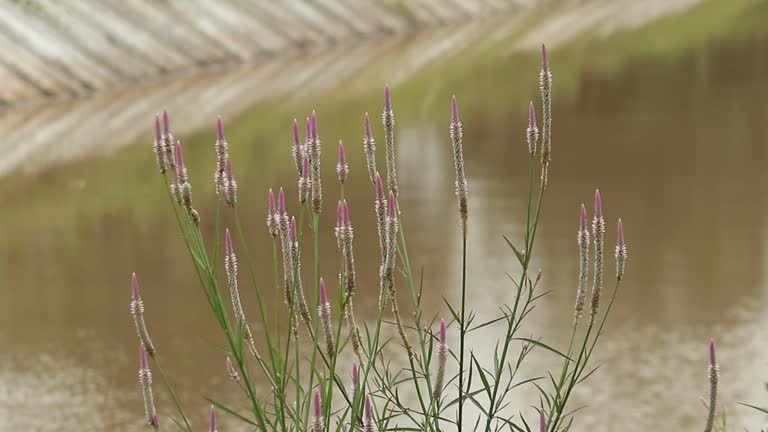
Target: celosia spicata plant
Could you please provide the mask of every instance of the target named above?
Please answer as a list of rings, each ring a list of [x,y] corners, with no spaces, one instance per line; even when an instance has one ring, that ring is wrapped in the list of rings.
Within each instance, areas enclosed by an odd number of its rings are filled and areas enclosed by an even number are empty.
[[[184,164],[181,144],[171,135],[167,112],[156,118],[152,148],[193,267],[204,296],[222,332],[226,374],[243,393],[243,401],[231,407],[210,399],[209,431],[218,431],[217,412],[242,422],[250,429],[265,431],[371,431],[404,430],[436,431],[469,429],[531,431],[519,410],[507,409],[512,391],[524,385],[540,395],[530,403],[539,406],[525,415],[539,417],[540,432],[566,431],[574,420],[568,403],[576,386],[590,374],[589,364],[625,272],[628,252],[622,223],[619,219],[615,251],[616,279],[607,304],[603,304],[605,221],[600,193],[596,192],[591,234],[586,207],[581,206],[574,255],[578,255],[579,278],[576,282],[574,317],[568,348],[561,352],[537,339],[520,336],[527,318],[541,297],[541,272],[530,269],[550,170],[552,143],[552,72],[544,46],[539,81],[541,93],[541,138],[534,103],[528,104],[525,139],[530,160],[527,210],[517,219],[526,225],[522,239],[505,239],[520,273],[514,280],[514,302],[502,308],[499,316],[477,317],[465,303],[470,287],[467,279],[469,188],[472,174],[465,165],[465,148],[471,158],[474,137],[464,135],[457,98],[446,101],[445,143],[453,147],[458,224],[456,233],[462,240],[462,278],[456,287],[461,299],[458,305],[446,304],[443,316],[424,317],[421,301],[440,301],[433,293],[417,287],[407,249],[408,216],[399,205],[393,96],[390,86],[385,86],[381,128],[385,145],[385,167],[378,169],[373,131],[367,113],[364,117],[361,150],[367,167],[350,171],[347,148],[339,141],[336,177],[340,183],[333,232],[337,245],[338,287],[326,282],[337,278],[320,275],[320,219],[322,212],[321,144],[315,111],[306,120],[303,141],[297,120],[292,121],[289,150],[297,177],[297,208],[287,209],[284,187],[268,191],[266,229],[272,241],[275,297],[285,299],[270,315],[260,293],[270,288],[256,274],[244,236],[237,203],[238,188],[221,119],[217,119],[213,166],[215,189],[221,207],[216,216],[230,211],[235,225],[212,233],[203,231],[191,200],[192,179]],[[150,358],[174,404],[176,424],[186,431],[194,430],[179,399],[160,368],[156,347],[150,340],[137,280],[133,275],[130,307],[141,348],[139,378],[145,402],[145,423],[159,429],[152,388]],[[358,276],[354,258],[354,230],[368,230],[379,239],[378,303],[375,321],[363,323],[356,320],[354,302]],[[344,186],[354,175],[366,176],[371,183],[366,210],[375,217],[377,227],[353,227]],[[550,382],[521,378],[516,374],[534,349],[558,354],[564,363],[559,373],[549,373]],[[468,346],[472,333],[491,327],[501,336],[494,350]],[[311,271],[303,268],[300,243],[312,242]],[[591,265],[593,274],[589,321],[582,324]],[[255,305],[245,305],[239,293],[247,284],[256,292]],[[340,356],[354,361],[351,374],[336,370]],[[263,330],[266,336],[257,348],[253,329]],[[311,237],[303,234],[305,217],[310,217]],[[260,398],[256,387],[272,390],[268,398]],[[250,283],[238,274],[239,266],[251,274]],[[715,407],[716,377],[710,407]],[[717,376],[713,355],[710,375]],[[224,277],[217,277],[216,268],[224,268]],[[244,196],[252,196],[259,191],[245,191]]]

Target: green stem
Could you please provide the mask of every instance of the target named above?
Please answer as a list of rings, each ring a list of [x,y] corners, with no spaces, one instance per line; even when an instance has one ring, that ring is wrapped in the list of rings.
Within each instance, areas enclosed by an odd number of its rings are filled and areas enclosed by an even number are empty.
[[[466,325],[465,319],[466,299],[466,290],[467,236],[465,228],[463,235],[462,242],[462,277],[460,323],[460,347],[459,370],[459,396],[458,419],[457,428],[459,432],[462,430],[463,418],[464,390],[464,369],[465,347]],[[493,406],[489,406],[489,423],[490,421],[490,412]]]

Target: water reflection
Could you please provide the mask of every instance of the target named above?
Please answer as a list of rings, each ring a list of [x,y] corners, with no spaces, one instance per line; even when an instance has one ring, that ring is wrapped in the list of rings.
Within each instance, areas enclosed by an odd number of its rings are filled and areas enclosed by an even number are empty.
[[[763,54],[768,38],[725,37],[666,57],[639,53],[610,68],[579,62],[578,46],[555,52],[556,89],[553,178],[547,197],[534,266],[544,269],[544,288],[553,291],[536,310],[526,331],[564,346],[576,283],[576,215],[580,202],[589,202],[595,186],[602,190],[612,243],[615,218],[623,217],[630,249],[628,275],[596,362],[605,365],[577,393],[573,406],[590,405],[577,420],[579,429],[604,431],[619,423],[633,431],[674,427],[687,430],[701,426],[704,414],[697,397],[706,393],[706,344],[712,336],[720,346],[724,404],[731,426],[754,428],[761,418],[735,405],[736,401],[766,402],[762,383],[768,355],[760,341],[766,338],[766,204],[766,117],[768,58]],[[0,429],[71,430],[140,430],[141,405],[135,381],[136,343],[128,310],[130,272],[139,272],[150,327],[169,374],[199,424],[206,414],[201,394],[237,403],[240,395],[225,375],[223,355],[213,346],[221,339],[190,269],[146,140],[108,155],[74,161],[30,175],[10,175],[0,182],[1,281],[5,291],[0,324],[0,417],[12,420]],[[513,288],[503,273],[518,271],[501,234],[521,239],[528,163],[523,137],[527,98],[536,98],[536,58],[531,54],[497,54],[456,70],[450,61],[414,75],[395,87],[403,211],[414,269],[423,270],[427,317],[446,314],[440,296],[456,302],[460,254],[451,154],[447,136],[448,100],[455,91],[462,105],[470,189],[471,307],[484,317],[496,312],[497,305],[512,300]],[[325,143],[345,139],[353,172],[347,189],[355,225],[359,275],[358,313],[371,320],[375,309],[378,255],[369,185],[360,146],[362,112],[380,112],[379,82],[373,82],[348,96],[319,92],[307,101],[294,100],[250,109],[227,126],[239,182],[246,237],[267,297],[271,292],[271,251],[263,220],[267,188],[285,185],[295,211],[295,179],[287,148],[291,120],[317,106]],[[208,180],[212,172],[212,130],[185,138],[196,201],[207,233],[214,231],[215,200]],[[321,273],[332,280],[336,267],[330,210],[339,191],[327,180]],[[490,330],[473,338],[475,348],[489,356],[498,334]],[[594,57],[613,57],[621,48],[606,41],[592,43]],[[524,411],[538,399],[527,390],[513,395],[515,408]],[[541,353],[530,373],[555,365],[555,359]],[[171,404],[160,390],[162,412],[171,413]],[[244,303],[254,305],[254,292],[244,289]],[[185,123],[187,115],[176,115],[174,122]],[[327,163],[326,178],[333,178],[331,163]]]

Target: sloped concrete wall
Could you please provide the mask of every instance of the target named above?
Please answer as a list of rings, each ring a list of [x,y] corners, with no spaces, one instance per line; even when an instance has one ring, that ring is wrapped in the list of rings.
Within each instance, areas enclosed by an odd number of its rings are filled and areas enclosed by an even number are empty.
[[[70,0],[5,0],[0,3],[0,108],[49,99],[58,99],[82,96],[99,90],[173,76],[191,74],[228,64],[255,61],[307,50],[314,50],[407,32],[423,27],[460,22],[531,3],[531,0]]]

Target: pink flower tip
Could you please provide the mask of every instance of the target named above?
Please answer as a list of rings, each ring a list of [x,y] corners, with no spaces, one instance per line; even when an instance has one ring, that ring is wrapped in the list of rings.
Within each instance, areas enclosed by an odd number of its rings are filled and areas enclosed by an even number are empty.
[[[617,229],[617,244],[620,248],[625,246],[624,233],[623,224],[621,219],[618,220]]]
[[[599,219],[603,218],[601,194],[600,194],[599,190],[596,190],[595,193],[594,203],[595,211],[595,218]]]
[[[534,102],[530,101],[528,111],[528,125],[529,129],[534,129],[536,126],[535,108],[533,103]]]
[[[716,364],[716,353],[714,341],[711,340],[709,346],[710,365],[714,367]]]
[[[228,227],[225,231],[225,250],[227,255],[231,255],[234,254],[233,244],[231,235],[229,230]]]
[[[285,197],[284,192],[282,187],[281,187],[278,193],[278,197],[277,210],[280,215],[282,215],[286,212],[285,201]]]
[[[543,43],[541,49],[542,70],[545,73],[549,71],[548,55],[546,46]]]
[[[338,149],[338,155],[339,163],[344,164],[346,161],[344,144],[340,139]]]
[[[587,231],[587,212],[584,204],[582,204],[580,209],[579,226],[579,230],[583,232]]]
[[[393,192],[390,191],[388,201],[388,207],[389,217],[393,219],[397,218],[396,200]]]
[[[375,176],[375,183],[377,199],[378,199],[383,202],[385,198],[385,194],[384,189],[383,182],[378,172],[377,172]]]
[[[230,181],[234,180],[234,176],[233,175],[231,159],[227,158],[225,162],[225,172],[228,180]]]
[[[539,410],[540,424],[540,431],[542,432],[546,432],[547,430],[547,424],[545,414],[543,410]]]
[[[452,121],[453,123],[457,123],[460,121],[459,116],[459,112],[457,103],[455,95],[452,97],[451,104],[451,111]]]
[[[140,369],[145,370],[149,369],[148,358],[148,356],[146,348],[144,342],[140,343]]]
[[[349,213],[349,207],[345,199],[342,204],[342,221],[345,226],[349,226],[351,223]]]
[[[299,127],[298,123],[296,119],[294,119],[293,124],[292,130],[293,134],[293,143],[295,147],[299,147],[300,145],[300,138]]]
[[[224,140],[224,136],[223,125],[220,115],[217,119],[216,129],[217,133],[217,141],[222,141]]]
[[[320,305],[324,305],[328,303],[327,290],[326,285],[323,278],[321,276],[319,285],[319,289]]]
[[[155,427],[159,427],[159,419],[157,415],[153,415],[151,419],[151,426]]]
[[[371,401],[369,396],[367,395],[366,394],[365,401],[365,418],[367,422],[371,422],[373,419],[373,413]]]
[[[388,84],[386,84],[385,87],[384,97],[385,99],[385,111],[387,112],[392,111],[391,94],[390,89]]]
[[[209,423],[210,427],[210,429],[209,427],[210,432],[216,432],[217,430],[217,413],[215,408],[212,404],[210,411]]]
[[[311,133],[311,124],[310,119],[308,116],[305,120],[305,133],[306,137],[308,140],[312,138]]]
[[[296,242],[298,241],[297,231],[297,227],[295,217],[291,217],[290,226],[289,236],[291,241],[295,243]]]
[[[321,394],[319,390],[316,390],[314,396],[314,410],[315,418],[319,418],[322,417],[322,401]]]
[[[318,137],[318,124],[316,112],[313,109],[310,119],[310,135],[312,139],[312,140],[316,140]]]
[[[272,189],[270,187],[268,194],[268,209],[269,215],[273,215],[276,211],[276,207],[274,194]]]
[[[136,274],[137,273],[133,272],[131,277],[132,299],[135,301],[140,300],[140,295],[139,286]]]
[[[372,140],[372,135],[370,121],[368,113],[366,113],[364,117],[364,125],[365,137],[368,141]]]
[[[155,140],[159,142],[162,138],[162,134],[161,129],[159,116],[155,115]]]
[[[359,382],[359,370],[357,365],[353,363],[352,372],[352,378],[353,386],[356,388]]]
[[[163,114],[162,115],[163,119],[163,123],[164,133],[167,134],[170,132],[169,122],[169,118],[168,114],[166,110],[163,110]]]
[[[445,345],[446,343],[446,332],[447,334],[446,325],[444,319],[441,319],[440,328],[440,332],[439,336],[441,345]]]
[[[184,168],[183,153],[182,145],[178,141],[175,147],[175,153],[176,167],[177,171],[179,171]]]

